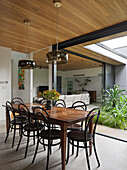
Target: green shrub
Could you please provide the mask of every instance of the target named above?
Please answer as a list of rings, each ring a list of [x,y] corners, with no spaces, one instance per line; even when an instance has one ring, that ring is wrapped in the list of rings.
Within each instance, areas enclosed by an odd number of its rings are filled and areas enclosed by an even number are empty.
[[[125,90],[121,90],[119,85],[114,85],[114,88],[110,88],[106,90],[103,90],[101,98],[102,98],[102,102],[100,107],[101,109],[101,114],[99,118],[99,124],[105,125],[111,127],[117,128],[124,129],[127,127],[127,99],[126,95],[125,95],[127,91]]]

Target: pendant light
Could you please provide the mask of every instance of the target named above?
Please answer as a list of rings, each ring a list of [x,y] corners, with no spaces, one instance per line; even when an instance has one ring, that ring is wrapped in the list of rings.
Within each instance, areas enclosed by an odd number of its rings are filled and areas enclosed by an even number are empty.
[[[68,61],[68,54],[62,51],[58,50],[58,8],[61,7],[62,3],[61,5],[61,0],[54,0],[54,6],[56,7],[57,11],[57,22],[56,23],[57,29],[56,44],[56,51],[53,51],[46,54],[46,63],[51,64],[54,62],[54,63],[63,64],[67,63]]]
[[[19,60],[18,67],[22,69],[34,69],[35,67],[35,62],[31,60]],[[30,25],[30,21],[28,20],[24,20],[24,22],[27,27],[27,34],[26,47],[26,52],[28,55],[28,48],[27,50],[28,42],[28,26]]]

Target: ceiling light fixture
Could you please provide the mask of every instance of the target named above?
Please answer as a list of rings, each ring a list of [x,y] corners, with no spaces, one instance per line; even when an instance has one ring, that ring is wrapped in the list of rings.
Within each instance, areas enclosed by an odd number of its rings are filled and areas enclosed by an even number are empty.
[[[62,3],[61,4],[61,0],[55,0],[53,1],[54,3],[55,8],[56,6],[57,12],[57,18],[56,25],[57,29],[55,30],[57,30],[56,43],[56,51],[48,52],[46,55],[46,63],[51,64],[54,62],[54,63],[63,64],[67,63],[68,61],[68,54],[62,51],[58,50],[58,8],[61,7]]]
[[[19,60],[18,67],[22,69],[34,69],[35,67],[35,62],[31,60]],[[27,50],[28,42],[28,26],[30,25],[30,21],[27,19],[25,20],[24,21],[24,22],[27,27],[27,31],[26,36],[27,34],[26,45],[26,52],[28,55],[28,48]]]

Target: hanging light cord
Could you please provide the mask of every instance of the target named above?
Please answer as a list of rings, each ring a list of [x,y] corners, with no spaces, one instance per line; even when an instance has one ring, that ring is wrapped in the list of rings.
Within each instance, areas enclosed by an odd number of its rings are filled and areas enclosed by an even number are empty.
[[[57,13],[56,28],[57,34],[56,38],[56,42],[57,46],[56,47],[56,51],[58,51],[58,7],[56,7]]]
[[[27,37],[26,38],[26,53],[28,53],[28,47],[27,49],[28,43],[28,24],[26,22],[26,28],[27,26],[26,33]]]

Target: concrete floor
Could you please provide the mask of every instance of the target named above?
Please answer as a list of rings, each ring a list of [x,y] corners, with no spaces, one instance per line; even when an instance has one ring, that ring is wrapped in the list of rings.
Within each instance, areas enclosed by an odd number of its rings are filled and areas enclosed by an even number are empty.
[[[0,170],[36,170],[45,170],[46,160],[46,151],[43,151],[43,147],[40,145],[39,149],[39,153],[38,153],[34,164],[32,165],[31,163],[35,149],[35,146],[33,145],[33,141],[30,141],[30,147],[29,145],[28,155],[26,159],[24,159],[25,148],[26,144],[26,140],[25,136],[24,139],[17,153],[15,150],[18,142],[19,137],[18,134],[17,134],[14,148],[11,148],[12,138],[12,133],[10,133],[10,135],[6,144],[4,143],[5,135],[6,135],[5,130],[5,122],[0,121]],[[97,165],[94,153],[90,157],[91,169],[94,170],[96,169],[101,170],[127,170],[127,143],[122,142],[96,135],[96,141],[97,149],[99,157],[101,163],[101,167],[97,169]],[[87,170],[86,158],[85,157],[84,149],[80,149],[79,155],[76,159],[74,154],[72,157],[71,155],[68,165],[66,165],[66,170]],[[51,156],[50,157],[49,170],[60,170],[61,168],[61,154],[59,149],[58,151],[58,146],[54,147],[53,146],[53,151]]]

